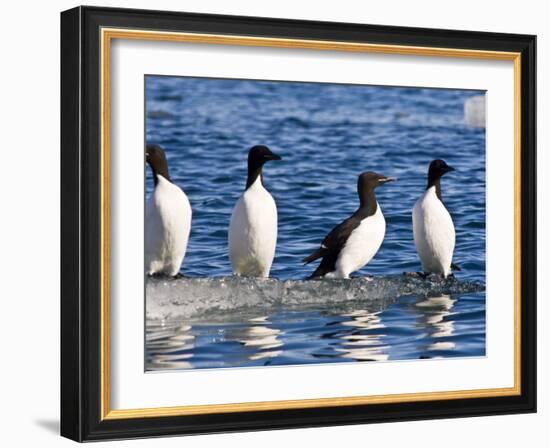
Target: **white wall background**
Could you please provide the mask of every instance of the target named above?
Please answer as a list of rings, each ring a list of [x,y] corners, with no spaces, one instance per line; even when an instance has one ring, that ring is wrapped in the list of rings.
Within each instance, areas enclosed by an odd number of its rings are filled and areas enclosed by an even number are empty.
[[[57,0],[48,2],[28,1],[6,2],[2,5],[0,89],[0,195],[2,207],[0,218],[0,296],[2,303],[0,314],[0,440],[3,446],[69,446],[70,442],[58,436],[59,392],[59,73],[59,11],[78,5],[73,1]],[[295,0],[260,1],[248,0],[156,0],[110,1],[87,1],[96,5],[289,18],[537,34],[538,39],[539,262],[539,414],[533,415],[493,417],[264,432],[119,442],[108,446],[208,447],[212,446],[241,447],[309,444],[322,447],[356,443],[363,445],[445,447],[484,446],[515,447],[519,445],[544,446],[550,438],[550,394],[545,382],[548,370],[550,332],[542,325],[550,319],[544,299],[548,294],[550,270],[547,265],[550,239],[542,230],[550,226],[550,206],[546,194],[550,189],[550,178],[543,169],[550,164],[550,157],[545,151],[546,124],[550,121],[550,101],[547,84],[550,55],[546,40],[550,35],[549,13],[544,3],[533,0],[489,2],[466,0],[457,2],[394,0],[390,2]]]

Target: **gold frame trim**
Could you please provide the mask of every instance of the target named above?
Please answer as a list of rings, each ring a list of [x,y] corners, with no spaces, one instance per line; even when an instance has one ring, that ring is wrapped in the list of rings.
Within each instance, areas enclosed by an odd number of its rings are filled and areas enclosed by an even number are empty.
[[[109,420],[226,413],[342,406],[440,400],[512,396],[521,394],[521,198],[521,53],[445,48],[293,39],[151,31],[128,29],[102,28],[101,33],[101,194],[101,261],[101,371],[101,420]],[[197,405],[117,410],[110,408],[111,389],[110,345],[110,51],[112,39],[122,39],[248,46],[391,54],[434,57],[452,57],[476,59],[505,60],[514,61],[514,264],[515,280],[514,297],[514,387],[504,388],[363,396],[237,403],[208,405]]]

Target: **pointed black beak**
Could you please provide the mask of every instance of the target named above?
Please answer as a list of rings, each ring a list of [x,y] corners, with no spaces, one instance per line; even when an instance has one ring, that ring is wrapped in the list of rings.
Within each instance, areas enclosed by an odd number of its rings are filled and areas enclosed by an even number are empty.
[[[282,160],[282,157],[276,154],[272,153],[273,154],[267,155],[266,154],[265,159],[268,160]]]
[[[448,165],[446,169],[447,172],[450,172],[455,171],[455,168],[451,166]]]
[[[384,178],[380,178],[379,181],[381,183],[385,183],[397,181],[398,179],[394,177],[382,177]]]

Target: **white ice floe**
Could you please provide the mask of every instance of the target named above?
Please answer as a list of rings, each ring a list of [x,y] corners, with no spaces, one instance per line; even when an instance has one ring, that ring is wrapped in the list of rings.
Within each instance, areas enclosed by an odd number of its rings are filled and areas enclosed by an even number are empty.
[[[474,282],[460,282],[453,276],[443,281],[435,277],[426,279],[404,276],[366,277],[355,278],[348,280],[286,280],[234,277],[159,279],[148,279],[146,287],[146,314],[148,319],[156,320],[197,318],[203,316],[223,315],[253,309],[257,315],[262,311],[280,307],[287,309],[302,309],[341,305],[351,301],[362,301],[369,310],[383,309],[393,302],[397,297],[410,294],[425,296],[483,291],[484,285]]]
[[[475,127],[486,127],[486,104],[485,95],[477,95],[479,96],[474,96],[467,99],[464,104],[464,122],[466,126]]]

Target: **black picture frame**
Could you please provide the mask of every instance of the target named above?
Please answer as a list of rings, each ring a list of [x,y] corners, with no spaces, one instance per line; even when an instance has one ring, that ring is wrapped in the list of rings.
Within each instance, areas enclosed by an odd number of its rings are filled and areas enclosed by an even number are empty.
[[[526,35],[291,20],[91,7],[78,7],[61,13],[61,422],[61,435],[77,441],[81,441],[304,427],[536,412],[536,269],[536,36]],[[276,38],[351,42],[511,52],[521,54],[521,315],[521,394],[511,396],[312,408],[120,419],[101,419],[101,254],[100,250],[101,220],[100,100],[101,96],[100,31],[102,27],[250,36]]]

